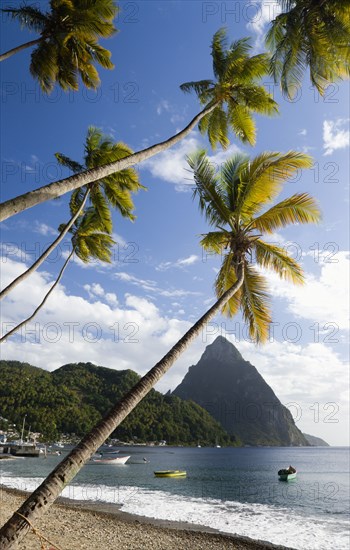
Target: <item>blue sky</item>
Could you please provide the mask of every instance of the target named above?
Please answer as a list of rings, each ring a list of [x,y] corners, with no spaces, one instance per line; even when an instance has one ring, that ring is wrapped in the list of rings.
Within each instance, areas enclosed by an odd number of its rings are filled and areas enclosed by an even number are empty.
[[[287,183],[280,197],[306,191],[318,198],[324,217],[320,226],[291,227],[273,238],[300,260],[306,273],[307,286],[295,289],[269,274],[274,324],[271,342],[260,348],[250,342],[240,318],[217,318],[157,386],[162,391],[173,389],[218,333],[228,337],[248,360],[255,365],[283,403],[289,407],[301,430],[323,437],[333,444],[348,444],[348,377],[347,356],[349,335],[348,314],[349,244],[349,83],[331,85],[322,99],[314,92],[307,77],[295,101],[284,100],[268,76],[263,81],[280,105],[280,116],[272,118],[256,117],[258,131],[256,148],[244,146],[233,135],[229,151],[211,151],[206,140],[196,130],[179,145],[137,167],[141,181],[149,189],[135,196],[137,220],[132,224],[114,214],[114,229],[117,242],[112,265],[92,264],[84,267],[78,260],[71,263],[59,287],[32,324],[2,345],[1,357],[21,360],[51,370],[69,362],[87,361],[117,369],[131,368],[143,375],[214,301],[213,284],[221,259],[203,256],[199,244],[199,235],[209,230],[191,196],[191,181],[184,156],[203,146],[217,165],[237,150],[253,155],[265,150],[282,151],[294,149],[309,153],[315,160],[314,167]],[[115,71],[100,70],[101,88],[96,92],[81,88],[79,92],[67,94],[56,88],[49,97],[42,95],[29,73],[30,49],[1,63],[1,127],[2,201],[70,174],[56,165],[54,153],[59,151],[81,162],[87,127],[92,124],[137,150],[171,136],[198,112],[197,98],[182,94],[179,85],[185,81],[212,78],[210,43],[214,32],[224,25],[231,40],[250,35],[255,52],[262,51],[263,34],[276,6],[274,2],[241,2],[120,2],[119,33],[105,44],[112,52]],[[2,226],[2,277],[4,285],[20,273],[56,235],[58,225],[68,219],[67,196],[8,219]],[[51,285],[69,250],[68,240],[29,281],[19,286],[3,303],[3,329],[29,315]],[[10,20],[2,17],[1,52],[35,37]],[[36,2],[43,10],[47,2]]]

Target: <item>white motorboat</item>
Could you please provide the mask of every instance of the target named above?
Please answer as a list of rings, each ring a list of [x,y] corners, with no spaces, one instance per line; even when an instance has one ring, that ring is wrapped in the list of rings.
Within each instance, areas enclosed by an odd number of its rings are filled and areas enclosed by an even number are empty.
[[[120,456],[113,458],[106,458],[102,457],[96,458],[92,458],[90,462],[90,463],[95,464],[114,464],[112,465],[119,464],[125,464],[130,457],[131,456]]]

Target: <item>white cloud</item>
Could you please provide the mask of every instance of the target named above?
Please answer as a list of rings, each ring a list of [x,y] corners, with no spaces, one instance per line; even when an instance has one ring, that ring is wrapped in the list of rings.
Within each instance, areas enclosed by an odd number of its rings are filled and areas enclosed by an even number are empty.
[[[114,293],[106,293],[105,296],[106,301],[112,305],[116,305],[118,304],[118,300],[116,294]]]
[[[193,185],[193,178],[186,161],[186,156],[192,153],[201,147],[201,144],[197,135],[193,132],[191,136],[184,139],[180,142],[180,144],[165,151],[141,163],[139,168],[145,168],[150,171],[153,176],[170,183],[181,184],[180,186]]]
[[[198,295],[201,293],[179,289],[165,290],[157,286],[157,284],[155,281],[142,279],[136,277],[128,273],[124,272],[115,272],[115,277],[120,280],[126,282],[143,289],[144,291],[156,294],[157,295],[170,298],[183,297],[191,295]]]
[[[114,240],[118,245],[122,246],[126,246],[127,244],[127,243],[123,236],[114,232],[112,234],[113,241]]]
[[[330,155],[336,150],[344,148],[349,147],[350,141],[349,119],[341,119],[339,118],[333,121],[331,120],[325,120],[323,124],[323,147],[325,150],[324,155]]]
[[[185,158],[189,155],[204,147],[198,132],[194,131],[190,136],[182,140],[178,145],[167,150],[141,163],[140,167],[149,170],[153,176],[168,182],[177,184],[176,191],[183,191],[193,187],[194,182],[192,173]],[[218,153],[208,156],[209,161],[213,164],[218,167],[229,158],[241,151],[237,145],[231,144],[227,149],[218,151]]]
[[[248,29],[253,31],[257,35],[255,45],[256,48],[262,48],[267,25],[281,13],[281,3],[277,0],[261,0],[257,3],[253,3],[250,12],[247,8],[247,16],[249,19],[247,26]]]
[[[237,145],[233,144],[231,144],[228,148],[224,150],[220,150],[216,153],[211,155],[208,155],[208,160],[218,168],[220,168],[222,164],[228,160],[230,158],[238,153],[241,153],[242,151]]]
[[[192,255],[188,257],[187,258],[178,260],[178,265],[182,266],[186,266],[191,265],[197,262],[200,258],[196,255]]]
[[[47,224],[36,221],[35,223],[34,230],[35,232],[40,234],[44,236],[57,236],[58,232],[58,231],[48,225]]]
[[[157,307],[149,300],[127,293],[119,306],[114,293],[108,293],[104,296],[113,303],[107,304],[98,299],[92,302],[78,295],[67,294],[64,286],[59,284],[45,306],[33,321],[12,337],[2,344],[2,358],[22,360],[43,368],[51,370],[69,362],[90,361],[96,364],[118,369],[132,368],[142,375],[169,350],[169,343],[174,344],[190,326],[190,322],[163,317]],[[11,325],[17,324],[30,314],[39,303],[51,284],[51,277],[37,271],[32,277],[18,286],[2,304],[2,331],[7,332]],[[21,262],[9,261],[2,266],[4,283],[13,278],[22,268]],[[99,284],[92,284],[88,290],[103,294],[103,289]]]
[[[313,320],[318,322],[320,326],[324,326],[328,323],[332,323],[341,330],[347,330],[349,327],[349,310],[348,306],[349,302],[349,277],[350,271],[349,252],[345,251],[339,251],[335,256],[331,258],[319,256],[318,260],[321,268],[319,276],[310,273],[306,273],[306,283],[302,286],[296,286],[283,281],[276,274],[268,273],[267,276],[269,282],[271,295],[276,297],[285,298],[288,302],[288,309],[295,317]]]
[[[50,371],[64,364],[84,361],[120,370],[130,368],[142,375],[158,362],[190,327],[191,323],[180,319],[164,317],[155,304],[148,300],[132,294],[126,294],[120,306],[105,304],[98,300],[92,303],[77,295],[67,294],[64,287],[60,284],[36,319],[17,336],[9,339],[2,346],[2,358],[24,361]],[[178,386],[190,366],[198,361],[206,346],[220,334],[227,336],[247,360],[253,363],[284,405],[288,405],[296,419],[298,427],[304,431],[325,438],[330,444],[348,444],[345,438],[348,433],[347,382],[347,371],[336,352],[323,343],[310,343],[303,345],[274,341],[265,346],[257,347],[242,339],[235,340],[234,336],[226,334],[218,324],[211,323],[180,357],[169,372],[159,382],[156,388],[163,392]],[[37,271],[29,280],[18,286],[9,297],[4,300],[2,308],[3,324],[20,321],[34,309],[50,285],[51,277]],[[24,268],[19,262],[8,260],[2,267],[5,284]],[[322,280],[325,285],[334,276],[334,272],[323,273]],[[342,278],[337,281],[342,286]],[[334,418],[338,423],[330,423]],[[228,321],[227,329],[232,326]],[[100,291],[96,285],[95,290]]]
[[[184,122],[185,118],[184,116],[177,113],[174,113],[170,118],[171,123],[175,125],[179,124]]]
[[[307,129],[303,129],[299,131],[298,134],[298,135],[305,136],[307,135]]]
[[[170,104],[168,100],[163,100],[165,99],[161,100],[157,106],[156,110],[158,115],[162,114],[164,111],[169,112],[170,108]]]
[[[259,372],[276,393],[281,402],[289,408],[298,426],[303,432],[321,437],[331,444],[336,445],[349,445],[349,399],[347,366],[333,349],[324,343],[311,343],[303,345],[275,341],[264,346],[258,347],[246,342],[236,344],[243,356],[258,368]]]
[[[87,291],[90,297],[94,297],[98,296],[99,297],[103,297],[105,293],[103,288],[102,287],[99,283],[93,283],[92,285],[88,284],[84,285],[84,289]]]
[[[165,271],[171,268],[183,268],[192,265],[196,263],[200,260],[200,257],[196,255],[190,255],[189,257],[182,259],[178,259],[178,260],[174,262],[170,262],[170,261],[160,263],[156,268],[157,271]]]

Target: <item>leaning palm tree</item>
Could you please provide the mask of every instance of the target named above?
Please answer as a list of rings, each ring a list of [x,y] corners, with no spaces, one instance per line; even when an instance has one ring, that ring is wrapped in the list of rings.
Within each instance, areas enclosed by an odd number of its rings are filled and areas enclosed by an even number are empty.
[[[0,550],[13,548],[29,530],[33,522],[40,518],[90,457],[154,386],[198,335],[212,318],[224,308],[236,311],[236,301],[243,305],[253,335],[260,341],[264,340],[270,319],[265,306],[265,291],[259,275],[252,266],[251,252],[255,247],[255,256],[260,265],[274,269],[282,276],[300,283],[303,279],[300,267],[282,251],[260,239],[261,233],[273,231],[290,223],[306,223],[319,221],[319,211],[313,199],[306,194],[294,195],[262,213],[260,203],[267,204],[275,198],[282,185],[295,171],[312,165],[311,157],[297,153],[291,152],[285,155],[274,153],[265,153],[251,160],[238,157],[227,162],[221,174],[217,175],[202,152],[189,159],[193,171],[201,208],[210,223],[218,228],[219,235],[204,236],[203,246],[219,253],[226,249],[221,272],[217,284],[218,300],[171,349],[112,409],[82,440],[50,474],[0,530]],[[256,320],[257,328],[251,325],[251,318]]]
[[[78,76],[88,88],[97,88],[100,83],[99,76],[94,64],[99,63],[103,68],[112,69],[111,52],[98,44],[98,39],[112,36],[116,31],[113,22],[119,10],[114,0],[50,0],[50,11],[46,13],[34,6],[28,6],[24,5],[19,8],[9,8],[1,10],[20,22],[21,26],[40,34],[38,38],[10,50],[0,56],[0,62],[25,48],[36,46],[31,56],[30,72],[34,78],[38,80],[42,90],[46,93],[50,93],[57,82],[64,90],[78,90]]]
[[[278,0],[282,6],[283,12],[274,19],[266,36],[266,44],[272,53],[271,70],[276,82],[280,82],[283,93],[290,97],[295,94],[296,88],[300,86],[305,71],[308,66],[311,81],[321,95],[329,84],[341,79],[349,77],[350,71],[350,0],[323,0],[316,2],[312,0]]]
[[[92,259],[96,259],[103,262],[111,263],[112,246],[116,243],[109,234],[105,233],[104,225],[101,221],[99,213],[91,206],[82,216],[75,221],[74,226],[69,230],[72,235],[71,242],[72,243],[71,250],[66,259],[55,281],[46,294],[41,302],[31,315],[21,322],[0,338],[0,343],[6,340],[10,336],[15,333],[32,320],[43,307],[55,289],[62,278],[67,266],[74,254],[83,262],[87,263]]]
[[[253,113],[273,114],[277,112],[277,104],[258,81],[269,72],[269,56],[265,54],[250,56],[251,48],[248,39],[238,40],[227,47],[224,30],[219,30],[214,36],[212,43],[213,70],[216,80],[205,80],[181,85],[182,91],[189,92],[193,90],[197,92],[200,102],[204,107],[183,130],[166,140],[122,159],[110,162],[98,168],[84,171],[29,192],[3,203],[0,208],[0,221],[31,207],[79,188],[98,179],[104,178],[116,172],[132,166],[168,149],[183,139],[202,121],[201,130],[208,133],[209,139],[214,146],[217,142],[226,147],[229,142],[229,129],[240,139],[249,143],[255,143],[255,127],[252,117]]]
[[[145,189],[140,183],[136,170],[132,168],[126,168],[107,177],[94,181],[87,185],[74,191],[70,200],[71,220],[65,225],[61,225],[59,235],[32,265],[0,292],[0,299],[4,298],[20,283],[26,279],[41,266],[44,261],[59,244],[74,225],[76,221],[83,211],[86,203],[95,206],[96,213],[100,218],[100,223],[106,233],[112,234],[112,217],[111,208],[118,210],[121,215],[131,220],[136,219],[133,213],[134,207],[131,195],[141,189]],[[109,162],[117,161],[132,154],[132,150],[122,142],[114,142],[109,136],[104,136],[100,130],[94,127],[89,127],[85,143],[84,165],[56,152],[56,157],[60,164],[64,165],[74,172],[79,172],[85,169],[89,170]]]

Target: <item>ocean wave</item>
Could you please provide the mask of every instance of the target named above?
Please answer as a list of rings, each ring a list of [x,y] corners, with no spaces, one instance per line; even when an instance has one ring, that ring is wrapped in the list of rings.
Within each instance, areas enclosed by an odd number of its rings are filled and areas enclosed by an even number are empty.
[[[135,486],[116,486],[77,484],[73,483],[64,489],[62,496],[74,500],[113,503],[121,507],[122,512],[158,519],[177,521],[209,527],[224,533],[240,535],[288,546],[300,550],[328,550],[333,547],[339,550],[348,550],[349,546],[348,523],[343,519],[301,515],[289,508],[264,504],[194,497],[173,494],[166,491],[151,490]],[[25,478],[11,476],[9,472],[3,472],[0,478],[0,483],[5,486],[27,491],[32,491],[45,479],[40,477]]]

